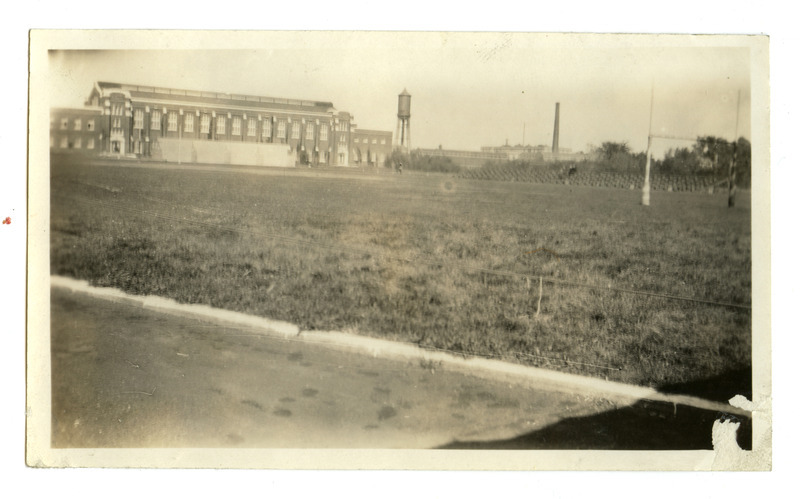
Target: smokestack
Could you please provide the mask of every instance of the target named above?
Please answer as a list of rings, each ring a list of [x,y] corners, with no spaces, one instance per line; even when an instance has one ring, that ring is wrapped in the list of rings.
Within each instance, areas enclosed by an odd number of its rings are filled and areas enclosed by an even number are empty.
[[[552,150],[553,154],[558,154],[559,148],[559,121],[560,103],[557,102],[555,109],[555,119],[554,126],[553,141]]]

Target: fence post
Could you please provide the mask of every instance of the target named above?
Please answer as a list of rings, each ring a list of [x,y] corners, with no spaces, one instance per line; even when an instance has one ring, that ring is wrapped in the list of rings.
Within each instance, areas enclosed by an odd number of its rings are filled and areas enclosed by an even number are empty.
[[[542,278],[540,275],[539,280],[539,295],[537,305],[536,317],[538,317],[540,313],[540,309],[542,297],[543,287],[542,282]]]

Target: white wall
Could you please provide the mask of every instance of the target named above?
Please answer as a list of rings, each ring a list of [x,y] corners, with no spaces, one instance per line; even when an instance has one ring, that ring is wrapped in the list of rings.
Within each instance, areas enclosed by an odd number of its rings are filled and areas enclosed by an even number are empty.
[[[293,150],[286,144],[237,143],[220,141],[174,139],[160,138],[159,142],[162,159],[169,162],[183,162],[190,163],[223,164],[280,167],[294,167],[296,158]]]

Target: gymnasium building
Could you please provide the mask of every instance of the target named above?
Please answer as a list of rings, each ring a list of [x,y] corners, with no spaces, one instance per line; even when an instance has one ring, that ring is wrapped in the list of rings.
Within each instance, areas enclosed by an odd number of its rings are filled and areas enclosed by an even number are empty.
[[[96,82],[83,109],[55,108],[51,110],[50,147],[52,152],[173,162],[227,164],[266,166],[382,166],[392,151],[392,132],[358,129],[350,113],[336,110],[331,102],[303,100],[163,88],[104,82]]]

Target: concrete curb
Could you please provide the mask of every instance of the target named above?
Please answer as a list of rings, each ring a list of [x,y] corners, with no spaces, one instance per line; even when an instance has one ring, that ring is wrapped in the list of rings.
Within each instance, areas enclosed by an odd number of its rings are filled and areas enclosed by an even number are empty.
[[[51,286],[115,302],[141,307],[159,312],[227,325],[249,328],[262,335],[282,339],[292,339],[384,358],[415,360],[429,364],[446,366],[470,374],[532,383],[539,388],[615,398],[633,401],[643,399],[750,417],[751,412],[732,405],[691,396],[661,393],[655,389],[544,369],[477,357],[466,357],[433,350],[428,350],[412,344],[335,331],[301,331],[298,326],[284,321],[277,321],[202,305],[181,304],[171,299],[154,296],[144,296],[130,295],[118,289],[94,287],[87,282],[60,276],[51,276]]]

